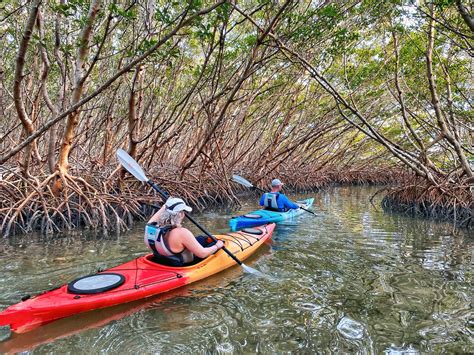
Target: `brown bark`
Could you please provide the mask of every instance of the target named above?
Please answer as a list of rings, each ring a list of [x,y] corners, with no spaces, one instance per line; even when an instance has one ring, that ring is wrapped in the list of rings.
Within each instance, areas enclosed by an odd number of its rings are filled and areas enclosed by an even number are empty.
[[[135,70],[132,82],[129,99],[128,106],[128,145],[129,143],[128,152],[132,158],[136,158],[137,150],[139,139],[138,139],[140,123],[140,116],[139,109],[142,96],[141,89],[141,75],[142,69],[141,65],[138,65]],[[123,179],[126,173],[126,169],[122,168],[120,175],[121,179]]]
[[[57,116],[60,111],[64,109],[64,102],[65,94],[68,89],[68,85],[66,69],[60,54],[61,39],[60,34],[61,29],[60,26],[60,12],[57,12],[55,20],[55,36],[54,55],[60,71],[62,83],[62,88],[60,88],[56,102],[56,104],[53,104],[49,96],[46,86],[45,85],[43,94],[46,103],[51,112],[53,118]],[[51,174],[56,170],[56,152],[57,126],[55,123],[49,130],[47,159],[48,165]],[[44,50],[44,62],[49,64],[48,58]],[[60,0],[60,4],[63,5],[66,0]]]
[[[474,18],[470,13],[468,9],[462,4],[461,0],[456,0],[456,5],[458,9],[458,10],[467,26],[469,27],[472,32],[474,32]]]
[[[128,152],[131,157],[135,158],[137,150],[140,122],[140,114],[139,109],[142,98],[141,85],[142,75],[141,77],[142,68],[139,64],[136,68],[132,84],[129,101],[128,125],[128,129],[129,147]]]
[[[94,22],[100,6],[100,0],[92,0],[87,18],[87,23],[80,34],[79,41],[79,46],[76,57],[74,77],[74,85],[71,102],[73,106],[78,103],[81,99],[87,77],[85,74],[85,67],[87,58],[89,51],[89,46]],[[59,154],[57,168],[63,175],[66,175],[68,171],[68,159],[71,150],[75,132],[74,132],[79,120],[79,112],[76,110],[71,112],[67,120],[63,140]]]
[[[46,80],[49,74],[50,66],[50,62],[44,45],[40,42],[40,48],[41,58],[43,63],[42,68],[41,79],[41,89],[44,100],[53,117],[54,117],[58,114],[58,110],[56,106],[52,101],[49,95],[48,90],[46,84]],[[54,126],[50,132],[48,147],[47,161],[50,172],[53,173],[55,169],[54,168],[55,161],[54,160],[54,145],[56,133]],[[41,42],[45,41],[44,40],[44,35],[43,20],[41,12],[38,13],[37,24]]]
[[[114,119],[112,111],[115,103],[118,90],[119,86],[114,90],[114,91],[107,110],[105,114],[106,115],[105,120],[105,132],[103,148],[102,157],[102,164],[106,164],[110,157],[110,152],[112,145],[111,140],[114,135],[112,131],[112,123]]]
[[[430,15],[428,35],[428,45],[426,53],[427,75],[431,97],[431,101],[434,109],[438,125],[441,130],[442,134],[454,149],[460,161],[461,166],[468,179],[474,176],[464,153],[462,150],[460,143],[449,129],[441,109],[440,101],[438,96],[433,65],[433,55],[435,34],[434,21],[435,13],[433,4],[429,4],[430,11]]]
[[[26,53],[36,20],[41,0],[34,0],[31,5],[26,25],[24,30],[22,39],[20,43],[16,61],[14,86],[13,90],[14,102],[19,119],[27,136],[32,134],[35,131],[33,123],[26,111],[23,100],[21,84],[24,77],[23,70],[25,66],[25,59]],[[24,160],[22,164],[22,169],[23,175],[28,175],[29,162],[32,149],[32,145],[28,144],[25,153]]]

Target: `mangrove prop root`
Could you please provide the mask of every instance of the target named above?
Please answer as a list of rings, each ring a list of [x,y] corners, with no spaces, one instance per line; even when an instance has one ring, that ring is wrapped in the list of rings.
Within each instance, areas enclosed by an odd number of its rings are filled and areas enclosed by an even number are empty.
[[[45,233],[55,233],[64,229],[89,228],[105,233],[111,231],[120,232],[128,229],[135,220],[144,219],[152,214],[153,210],[149,205],[162,203],[161,197],[151,188],[128,175],[123,179],[110,177],[115,166],[108,166],[92,172],[75,171],[75,175],[55,173],[43,176],[25,177],[14,169],[3,171],[3,178],[0,182],[0,226],[3,236],[34,231]],[[258,186],[265,189],[272,178],[277,177],[284,180],[289,190],[306,191],[313,191],[330,184],[344,185],[351,184],[392,184],[400,180],[401,172],[397,170],[378,169],[338,170],[324,169],[317,171],[300,169],[296,174],[294,169],[282,164],[274,176],[264,175],[258,176],[250,168],[237,171],[243,176],[252,176]],[[180,180],[176,178],[176,169],[151,169],[146,173],[171,195],[181,197],[198,210],[214,205],[229,204],[238,205],[237,193],[249,190],[210,173],[197,174],[191,170]],[[443,191],[446,201],[431,188],[417,186],[413,188],[431,201],[451,206],[448,201],[455,201],[457,218],[465,220],[464,224],[472,225],[473,221],[464,210],[467,206],[462,198],[445,186]],[[389,190],[388,195],[383,201],[385,209],[395,196],[393,190]],[[447,210],[446,214],[454,213]]]
[[[474,228],[474,197],[468,184],[456,183],[446,183],[436,186],[428,185],[420,180],[405,186],[388,189],[386,194],[382,201],[382,207],[387,211],[392,211],[419,217],[425,217],[437,220],[450,222],[458,227],[471,229]]]

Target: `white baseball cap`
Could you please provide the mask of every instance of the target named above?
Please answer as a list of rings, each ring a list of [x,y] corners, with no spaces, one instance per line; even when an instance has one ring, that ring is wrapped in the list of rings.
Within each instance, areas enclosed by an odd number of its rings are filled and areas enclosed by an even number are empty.
[[[280,186],[284,184],[280,181],[282,180],[277,179],[273,179],[271,183],[271,184],[274,188],[274,186]]]
[[[174,214],[184,210],[185,211],[191,212],[192,208],[185,203],[181,198],[169,197],[171,198],[168,198],[165,204],[166,206],[166,210],[171,213]]]

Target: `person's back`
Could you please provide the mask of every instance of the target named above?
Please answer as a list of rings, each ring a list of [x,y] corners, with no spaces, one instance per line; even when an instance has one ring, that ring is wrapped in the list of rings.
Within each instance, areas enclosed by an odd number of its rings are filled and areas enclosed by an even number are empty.
[[[264,193],[261,197],[259,202],[260,206],[264,206],[268,210],[283,212],[292,209],[298,209],[300,206],[290,200],[283,194],[280,192],[282,188],[283,184],[279,179],[273,179],[272,182],[272,188],[270,192]]]
[[[222,240],[215,243],[207,237],[196,237],[187,229],[180,225],[185,216],[184,211],[190,212],[192,209],[184,203],[184,201],[178,198],[169,198],[164,205],[149,221],[146,227],[145,234],[145,243],[153,252],[155,260],[160,263],[173,266],[184,266],[205,258],[219,250],[223,245]]]

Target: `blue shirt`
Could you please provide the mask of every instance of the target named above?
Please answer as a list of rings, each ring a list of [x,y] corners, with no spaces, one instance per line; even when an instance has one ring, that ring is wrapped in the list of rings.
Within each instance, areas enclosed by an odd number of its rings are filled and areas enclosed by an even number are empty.
[[[290,200],[283,194],[278,192],[277,194],[278,194],[277,200],[278,208],[282,210],[283,211],[287,209],[298,209],[300,206],[294,203]],[[265,194],[263,194],[259,202],[260,206],[264,206]]]

